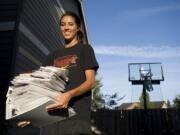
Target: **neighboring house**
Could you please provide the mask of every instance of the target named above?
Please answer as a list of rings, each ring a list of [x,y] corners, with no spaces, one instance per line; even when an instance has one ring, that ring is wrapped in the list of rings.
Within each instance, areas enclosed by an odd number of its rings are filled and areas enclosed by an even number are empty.
[[[138,102],[134,102],[132,103],[123,103],[118,107],[115,108],[118,110],[126,110],[135,109],[139,109],[140,105],[140,103]],[[167,108],[167,105],[165,101],[153,101],[152,104],[153,102],[153,107],[154,109],[163,108]]]

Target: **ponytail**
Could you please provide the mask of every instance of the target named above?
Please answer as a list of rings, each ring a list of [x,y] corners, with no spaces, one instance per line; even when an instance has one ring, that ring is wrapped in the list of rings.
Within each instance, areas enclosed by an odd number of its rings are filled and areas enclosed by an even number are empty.
[[[80,43],[84,43],[84,34],[80,29],[77,33],[78,42]]]

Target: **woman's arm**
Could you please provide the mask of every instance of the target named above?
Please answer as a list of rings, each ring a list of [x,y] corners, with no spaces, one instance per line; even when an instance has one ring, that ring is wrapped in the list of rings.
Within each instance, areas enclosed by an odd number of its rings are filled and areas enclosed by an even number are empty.
[[[85,70],[86,81],[84,82],[79,86],[66,92],[55,97],[55,99],[59,102],[57,102],[46,107],[46,108],[48,111],[51,110],[63,108],[67,108],[68,104],[71,99],[71,98],[82,95],[83,94],[90,90],[94,87],[95,87],[95,71],[92,69],[89,69]]]

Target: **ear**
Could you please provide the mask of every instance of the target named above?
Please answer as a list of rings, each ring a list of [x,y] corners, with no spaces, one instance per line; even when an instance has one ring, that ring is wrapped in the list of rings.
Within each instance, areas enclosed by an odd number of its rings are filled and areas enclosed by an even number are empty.
[[[79,25],[77,28],[77,31],[80,31],[81,30]]]
[[[82,30],[80,28],[79,26],[76,31],[77,31],[77,33]]]

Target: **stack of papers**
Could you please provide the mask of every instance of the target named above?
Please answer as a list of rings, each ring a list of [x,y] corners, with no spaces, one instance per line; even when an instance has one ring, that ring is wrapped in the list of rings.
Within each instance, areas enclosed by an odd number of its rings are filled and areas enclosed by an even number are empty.
[[[41,67],[37,70],[31,73],[21,74],[15,77],[14,78],[11,82],[12,85],[9,88],[7,93],[6,108],[6,119],[9,120],[9,119],[21,121],[22,120],[29,120],[33,125],[38,126],[44,126],[52,123],[58,121],[63,120],[76,114],[75,113],[73,109],[74,108],[60,109],[48,112],[46,111],[45,107],[50,104],[54,103],[57,101],[53,98],[63,92],[64,92],[65,86],[68,81],[67,77],[68,73],[66,69],[62,68],[58,68],[50,66],[46,66],[48,67]]]

